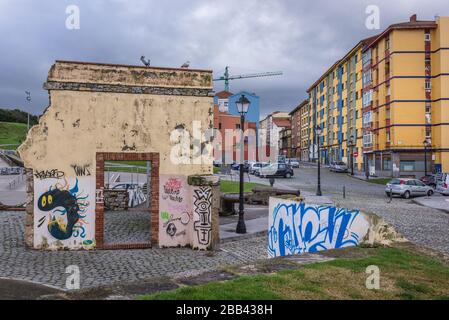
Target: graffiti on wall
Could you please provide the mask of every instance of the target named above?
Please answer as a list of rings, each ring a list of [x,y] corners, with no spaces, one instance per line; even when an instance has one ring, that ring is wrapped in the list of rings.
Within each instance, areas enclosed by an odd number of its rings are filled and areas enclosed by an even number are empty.
[[[93,200],[95,195],[95,191],[90,189],[94,187],[94,181],[90,178],[68,178],[64,176],[62,179],[51,178],[43,179],[35,178],[35,185],[35,241],[35,247],[58,245],[62,245],[69,248],[77,248],[93,242],[94,232],[95,204]]]
[[[42,179],[40,180],[54,178],[59,179],[64,177],[64,172],[57,169],[53,169],[49,170],[36,171],[34,174],[34,176],[38,179]]]
[[[84,165],[71,165],[71,166],[73,169],[76,176],[91,176],[90,165],[91,164],[88,164]]]
[[[184,199],[181,194],[182,188],[182,181],[180,178],[176,177],[170,177],[163,185],[163,190],[162,197],[164,200],[168,200],[181,203]]]
[[[211,221],[212,193],[212,189],[209,187],[200,187],[193,190],[193,200],[195,221],[194,224],[194,229],[196,232],[198,244],[204,246],[208,246],[211,242],[211,236],[212,226]]]
[[[184,246],[189,244],[189,234],[188,230],[191,228],[193,217],[192,218],[191,202],[189,199],[189,187],[185,176],[168,176],[162,175],[160,178],[160,200],[159,204],[160,214],[159,224],[160,222],[159,234],[160,238],[159,241],[161,246],[169,247],[176,246]]]
[[[369,223],[359,211],[355,210],[350,210],[329,206],[310,205],[303,203],[280,199],[270,197],[268,239],[268,253],[270,257],[284,256],[309,252],[314,252],[351,246],[356,246],[368,232]]]

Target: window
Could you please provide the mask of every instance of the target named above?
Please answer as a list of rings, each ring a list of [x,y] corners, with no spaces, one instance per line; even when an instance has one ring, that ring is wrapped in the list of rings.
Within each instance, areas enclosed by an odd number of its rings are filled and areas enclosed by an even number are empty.
[[[390,41],[387,37],[385,45],[387,51],[390,47]]]
[[[363,107],[366,107],[370,105],[372,101],[372,96],[373,92],[371,89],[370,91],[364,92],[363,95]]]
[[[427,42],[431,41],[431,38],[430,33],[425,33],[425,41]]]
[[[390,141],[390,132],[386,132],[386,142],[389,143]]]
[[[425,89],[427,90],[431,90],[431,82],[430,81],[426,81],[425,84]]]
[[[220,122],[219,124],[219,129],[223,128],[222,127],[222,124]]]
[[[363,142],[364,146],[367,146],[372,145],[373,141],[373,135],[372,133],[368,133],[368,134],[363,135]]]
[[[371,70],[367,70],[369,71],[363,72],[363,85],[365,86],[371,83],[372,81],[372,74]]]
[[[414,171],[415,169],[415,161],[400,161],[400,170],[403,171]]]
[[[426,111],[426,113],[430,113],[431,111],[431,104],[430,103],[426,103],[425,109]]]
[[[241,125],[240,127],[240,124],[236,124],[235,127],[236,125],[236,129],[240,129]]]
[[[391,159],[385,158],[383,158],[383,170],[389,170],[393,169],[391,167]]]

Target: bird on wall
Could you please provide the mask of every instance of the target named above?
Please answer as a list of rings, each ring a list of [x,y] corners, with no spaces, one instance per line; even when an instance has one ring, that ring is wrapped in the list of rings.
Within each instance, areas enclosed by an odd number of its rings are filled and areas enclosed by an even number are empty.
[[[150,67],[150,59],[146,60],[145,58],[146,57],[142,55],[140,59],[142,62],[146,67]]]
[[[188,61],[184,63],[181,67],[182,68],[189,68],[190,64],[190,61]]]

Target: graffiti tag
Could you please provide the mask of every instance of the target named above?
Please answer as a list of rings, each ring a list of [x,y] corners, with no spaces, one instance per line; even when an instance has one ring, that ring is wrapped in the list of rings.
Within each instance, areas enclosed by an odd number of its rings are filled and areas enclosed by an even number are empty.
[[[75,165],[71,165],[77,177],[78,176],[91,176],[91,173],[89,167],[91,166],[88,164],[86,165],[81,165],[83,166]]]
[[[202,245],[209,245],[211,241],[211,233],[212,227],[211,223],[212,189],[209,187],[201,187],[194,190],[194,212],[200,219],[194,222],[194,229],[197,234],[198,243]]]
[[[165,184],[163,187],[164,191],[163,189],[164,195],[163,193],[162,197],[164,200],[168,199],[175,202],[179,202],[179,203],[183,201],[183,197],[181,197],[182,182],[179,179],[175,178],[170,178]]]
[[[351,246],[356,246],[368,231],[368,223],[360,213],[359,211],[343,209],[330,206],[313,206],[302,203],[280,200],[282,199],[270,199],[270,211],[268,237],[268,252],[271,257],[290,255],[308,252],[314,252]]]
[[[38,171],[34,173],[34,176],[39,179],[43,180],[44,179],[49,179],[54,178],[59,179],[63,177],[64,177],[65,173],[57,169],[51,169],[53,170],[48,170]]]

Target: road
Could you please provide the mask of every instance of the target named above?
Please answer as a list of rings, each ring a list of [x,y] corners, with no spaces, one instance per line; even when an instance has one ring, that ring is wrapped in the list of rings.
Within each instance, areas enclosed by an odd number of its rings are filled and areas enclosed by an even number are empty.
[[[326,168],[322,168],[321,173],[322,196],[327,196],[340,206],[361,211],[374,213],[384,218],[409,240],[413,242],[436,250],[449,255],[449,215],[442,211],[421,206],[410,200],[395,197],[390,204],[384,192],[384,186],[360,180],[341,173],[332,173]],[[300,168],[295,170],[294,178],[288,179],[276,178],[275,187],[299,189],[303,192],[315,193],[317,182],[317,168],[311,165],[301,164]],[[250,181],[267,184],[267,179],[261,179],[250,175]],[[343,185],[346,189],[346,199],[343,198]],[[432,197],[442,197],[440,194]]]

